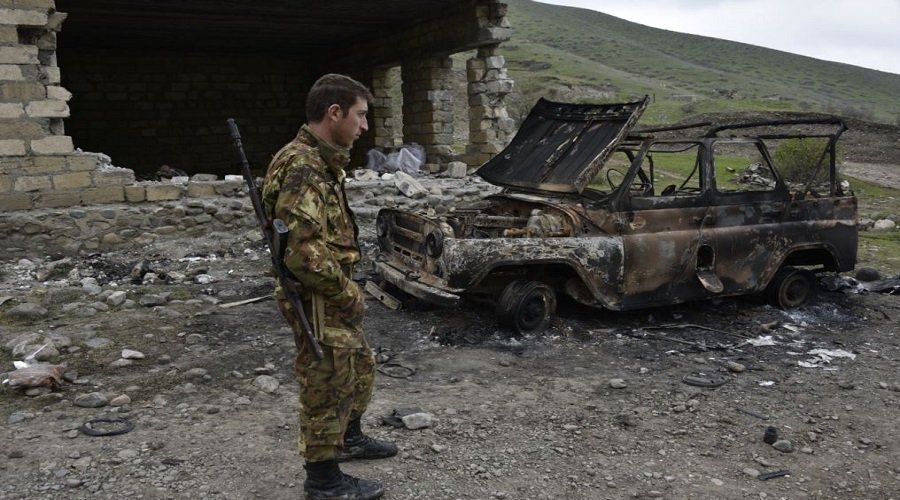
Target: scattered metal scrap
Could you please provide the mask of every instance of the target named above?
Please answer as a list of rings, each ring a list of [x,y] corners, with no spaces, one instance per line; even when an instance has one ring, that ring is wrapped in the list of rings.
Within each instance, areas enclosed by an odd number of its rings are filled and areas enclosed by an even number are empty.
[[[786,469],[782,469],[784,470],[780,470],[762,474],[761,473],[758,477],[759,480],[764,481],[775,478],[779,477],[788,476],[790,475],[790,471]]]
[[[378,366],[377,371],[382,374],[394,378],[408,378],[415,374],[416,370],[415,368],[398,362],[388,362]]]
[[[882,280],[863,282],[851,277],[841,276],[832,276],[826,277],[821,280],[821,284],[829,291],[836,291],[850,289],[860,294],[869,293],[900,294],[900,274],[896,277]]]
[[[737,407],[735,410],[758,419],[763,420],[769,420],[770,418],[771,417],[753,411],[742,408]]]
[[[696,324],[669,324],[665,325],[644,327],[641,328],[645,330],[652,329],[683,329],[690,328],[704,330],[731,336],[746,340],[751,338],[751,337],[737,333],[720,330]]]
[[[690,324],[672,325],[645,327],[636,330],[636,332],[628,335],[633,338],[661,340],[691,346],[701,351],[716,350],[729,350],[739,346],[738,345],[717,343],[714,345],[707,344],[706,340],[693,341],[670,337],[664,334],[657,334],[645,331],[652,329],[660,329],[667,328],[684,329],[693,328],[731,335],[732,335],[747,341],[748,337],[698,325]]]
[[[124,434],[129,432],[134,429],[134,424],[130,421],[126,419],[117,417],[106,417],[102,418],[96,418],[88,421],[79,428],[79,431],[90,436],[110,436]]]
[[[718,387],[728,382],[729,378],[719,374],[710,374],[702,372],[694,372],[683,377],[682,381],[686,384],[689,385],[701,387]]]
[[[859,283],[857,286],[857,290],[861,293],[875,293],[896,294],[900,293],[900,276],[894,278],[870,282]]]

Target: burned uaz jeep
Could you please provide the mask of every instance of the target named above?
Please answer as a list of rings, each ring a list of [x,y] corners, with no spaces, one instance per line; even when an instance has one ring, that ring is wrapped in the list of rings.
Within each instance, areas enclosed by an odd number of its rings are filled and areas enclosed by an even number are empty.
[[[715,127],[695,135],[684,135],[691,127],[636,130],[635,124],[648,103],[646,98],[638,102],[600,105],[538,101],[507,148],[480,168],[477,175],[504,190],[441,217],[383,208],[375,221],[380,249],[375,266],[385,280],[413,296],[441,305],[454,305],[464,296],[487,298],[496,303],[498,322],[522,334],[544,330],[555,310],[558,294],[565,294],[582,304],[613,310],[629,310],[718,297],[761,294],[776,306],[788,308],[805,304],[816,295],[815,270],[846,271],[854,268],[857,249],[857,200],[836,173],[836,142],[846,127],[837,119],[757,122]],[[786,141],[809,141],[821,148],[813,169],[801,172],[803,179],[776,164],[776,149]]]

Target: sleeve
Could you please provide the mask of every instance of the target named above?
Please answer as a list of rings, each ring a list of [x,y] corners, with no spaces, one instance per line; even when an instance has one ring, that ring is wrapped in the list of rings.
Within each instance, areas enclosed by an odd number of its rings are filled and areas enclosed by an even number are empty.
[[[288,226],[290,230],[284,258],[284,263],[306,290],[323,296],[335,303],[355,300],[352,283],[344,274],[339,263],[328,247],[323,232],[326,228],[325,205],[322,186],[318,185],[314,176],[304,175],[303,169],[295,169],[285,180],[276,201],[274,213],[277,218],[281,218]]]

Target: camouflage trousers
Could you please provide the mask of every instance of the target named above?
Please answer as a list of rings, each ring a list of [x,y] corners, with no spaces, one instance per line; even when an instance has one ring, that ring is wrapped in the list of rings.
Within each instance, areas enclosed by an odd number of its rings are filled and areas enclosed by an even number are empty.
[[[307,342],[300,323],[293,313],[293,309],[288,300],[277,300],[278,306],[293,330],[297,353],[294,366],[299,385],[299,429],[297,442],[299,452],[309,462],[335,459],[343,443],[343,436],[349,421],[363,416],[373,393],[375,360],[371,349],[364,340],[362,348],[343,348],[320,344],[325,358],[318,362]]]

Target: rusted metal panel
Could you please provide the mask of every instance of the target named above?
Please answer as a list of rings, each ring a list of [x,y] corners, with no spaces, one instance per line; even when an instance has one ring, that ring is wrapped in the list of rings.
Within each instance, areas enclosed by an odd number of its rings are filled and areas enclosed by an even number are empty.
[[[478,171],[478,175],[494,185],[538,190],[548,192],[572,193],[581,192],[599,170],[618,142],[625,138],[646,107],[648,100],[645,96],[641,101],[616,104],[579,104],[555,103],[541,98],[523,122],[518,132],[506,149],[483,165]]]

